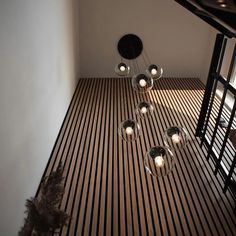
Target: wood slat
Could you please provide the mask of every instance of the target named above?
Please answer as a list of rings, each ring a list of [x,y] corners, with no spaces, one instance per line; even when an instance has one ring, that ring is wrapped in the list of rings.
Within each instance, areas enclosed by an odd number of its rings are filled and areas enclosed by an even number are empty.
[[[92,78],[80,80],[63,123],[44,174],[45,175],[56,169],[61,160],[64,167],[65,191],[62,201],[59,207],[72,216],[69,224],[60,230],[59,235],[208,235],[236,235],[236,218],[232,211],[236,200],[229,190],[225,195],[222,191],[223,181],[222,176],[213,174],[214,166],[211,160],[207,163],[206,158],[207,153],[205,148],[200,146],[194,135],[204,89],[204,85],[196,78],[163,78],[157,81],[151,91],[145,94],[139,94],[132,89],[130,78]],[[192,141],[182,150],[174,152],[176,159],[175,168],[168,176],[161,178],[155,178],[145,171],[143,160],[150,146],[163,145],[163,131],[171,125],[178,125],[186,127],[190,134]],[[126,119],[136,119],[141,126],[142,134],[135,142],[126,143],[118,136],[118,125]],[[143,120],[135,115],[135,106],[142,100],[151,102],[155,109],[153,116]],[[225,163],[230,163],[233,151],[232,147],[225,156]],[[219,103],[216,99],[213,109],[213,114],[217,114]],[[214,127],[214,120],[210,119],[210,133]],[[219,144],[222,138],[220,135],[217,139]],[[224,111],[224,115],[228,118],[228,112]]]

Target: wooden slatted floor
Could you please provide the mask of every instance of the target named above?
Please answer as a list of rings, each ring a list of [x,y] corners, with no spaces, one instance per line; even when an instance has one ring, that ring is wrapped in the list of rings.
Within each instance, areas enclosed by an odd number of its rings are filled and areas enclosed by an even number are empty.
[[[61,160],[64,166],[65,184],[65,193],[60,207],[72,216],[68,226],[61,229],[60,235],[212,235],[236,235],[236,217],[233,213],[234,201],[233,197],[228,190],[225,196],[222,192],[223,182],[220,175],[213,176],[213,164],[205,161],[206,150],[202,150],[194,136],[197,119],[203,94],[203,85],[198,79],[164,78],[155,83],[153,90],[147,94],[139,94],[132,90],[130,79],[125,78],[119,79],[112,78],[94,79],[80,80],[51,155],[48,165],[45,171],[45,175],[56,169]],[[189,145],[183,150],[175,153],[176,157],[176,163],[173,172],[164,178],[155,178],[149,175],[144,169],[143,158],[148,149],[155,145],[163,145],[163,133],[166,128],[176,124],[186,127],[192,139]],[[126,143],[118,136],[117,128],[120,122],[129,118],[134,118],[140,123],[142,130],[142,135],[136,142]],[[135,107],[138,102],[144,100],[151,102],[155,108],[154,116],[145,120],[141,120],[135,116]]]

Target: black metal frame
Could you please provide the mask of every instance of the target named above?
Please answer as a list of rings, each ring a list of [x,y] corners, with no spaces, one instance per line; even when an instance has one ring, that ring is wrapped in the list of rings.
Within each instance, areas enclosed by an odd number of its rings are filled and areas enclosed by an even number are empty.
[[[201,109],[196,130],[196,136],[200,138],[201,142],[201,145],[205,145],[208,149],[207,159],[211,158],[215,165],[215,169],[214,174],[216,175],[219,171],[225,180],[225,183],[223,191],[226,192],[229,187],[236,197],[235,182],[231,181],[232,176],[236,165],[236,152],[235,152],[233,160],[230,166],[229,173],[226,172],[221,163],[228,139],[235,115],[236,109],[236,89],[230,84],[230,80],[232,76],[233,70],[236,65],[236,45],[235,45],[227,77],[226,80],[220,73],[227,41],[223,34],[217,34],[213,53],[206,86]],[[220,125],[221,116],[225,105],[225,101],[228,90],[234,95],[234,103],[226,129],[222,145],[218,156],[213,150],[213,146],[216,140],[216,135]],[[206,135],[206,132],[209,127],[209,122],[212,112],[213,105],[216,93],[218,83],[223,84],[224,88],[223,94],[221,99],[219,108],[213,132],[211,138],[210,142]],[[236,207],[233,211],[236,212]]]
[[[210,12],[204,8],[198,3],[197,2],[199,1],[187,0],[175,0],[175,1],[200,18],[209,24],[213,27],[220,31],[220,32],[228,37],[233,38],[231,37],[236,37],[236,31],[235,27],[233,28],[227,24],[224,20],[220,19],[217,20],[217,17],[215,16]]]

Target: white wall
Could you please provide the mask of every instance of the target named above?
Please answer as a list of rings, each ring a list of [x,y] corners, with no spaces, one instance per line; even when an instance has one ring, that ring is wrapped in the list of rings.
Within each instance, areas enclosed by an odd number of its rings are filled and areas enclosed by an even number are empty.
[[[1,191],[0,198],[0,235],[7,236],[16,235],[23,222],[26,198],[34,196],[45,167],[75,88],[77,82],[78,62],[76,43],[76,36],[77,32],[74,12],[79,10],[73,0],[42,0],[38,1],[30,0],[0,0],[0,7],[0,187]]]
[[[134,33],[141,37],[143,41],[144,47],[152,61],[162,66],[165,72],[165,76],[199,76],[204,81],[208,71],[216,33],[208,24],[189,12],[173,0],[122,0],[118,1],[110,0],[101,0],[97,1],[89,0],[80,0],[79,24],[80,30],[80,56],[81,76],[86,77],[115,76],[114,71],[114,65],[119,61],[119,57],[116,47],[118,41],[121,36],[127,33]]]

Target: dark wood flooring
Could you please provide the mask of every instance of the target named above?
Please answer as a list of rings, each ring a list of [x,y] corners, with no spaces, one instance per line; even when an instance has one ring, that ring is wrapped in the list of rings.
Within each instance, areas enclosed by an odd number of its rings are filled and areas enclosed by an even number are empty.
[[[61,160],[64,166],[65,186],[65,193],[60,207],[73,217],[68,226],[61,229],[60,235],[215,235],[236,235],[236,216],[232,213],[235,201],[229,191],[224,195],[222,191],[223,182],[220,175],[215,176],[213,172],[214,168],[212,163],[206,161],[206,150],[200,148],[198,141],[194,138],[194,133],[202,99],[204,86],[197,78],[164,78],[156,82],[154,88],[147,94],[139,94],[132,90],[130,79],[124,78],[95,78],[93,79],[81,79],[79,83],[59,134],[47,167],[45,171],[45,175],[56,169]],[[163,145],[163,133],[166,128],[176,124],[185,127],[190,133],[191,141],[187,147],[179,152],[175,152],[176,160],[175,168],[168,176],[161,178],[154,178],[145,171],[143,158],[149,148],[155,145]],[[142,130],[142,135],[136,142],[126,143],[118,135],[117,129],[121,121],[129,118],[135,119],[140,123]],[[144,100],[151,102],[155,108],[154,116],[145,120],[140,120],[135,114],[135,107],[138,102]]]

